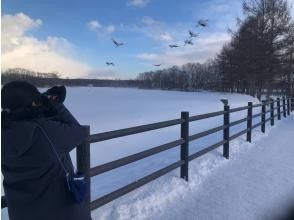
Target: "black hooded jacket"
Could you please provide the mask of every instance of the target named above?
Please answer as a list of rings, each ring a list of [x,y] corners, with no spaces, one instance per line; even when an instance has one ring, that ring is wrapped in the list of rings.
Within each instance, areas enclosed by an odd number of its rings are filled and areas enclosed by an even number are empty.
[[[84,219],[82,207],[74,202],[68,190],[65,179],[65,174],[46,137],[39,127],[41,126],[53,143],[56,150],[65,167],[69,172],[73,172],[73,166],[70,157],[69,152],[78,145],[85,141],[86,135],[86,131],[74,118],[64,106],[65,105],[61,104],[57,107],[58,113],[55,117],[39,117],[34,120],[11,121],[8,127],[2,129],[2,144],[1,153],[2,162],[1,167],[4,178],[3,185],[8,206],[9,220],[79,220]]]

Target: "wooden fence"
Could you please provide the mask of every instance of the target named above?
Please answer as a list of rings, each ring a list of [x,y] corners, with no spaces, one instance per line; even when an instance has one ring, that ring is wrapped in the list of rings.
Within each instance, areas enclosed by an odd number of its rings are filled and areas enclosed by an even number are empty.
[[[181,118],[150,124],[123,129],[100,133],[90,135],[90,127],[86,126],[89,137],[87,141],[81,145],[77,147],[77,169],[85,174],[88,187],[86,198],[83,204],[85,207],[85,216],[89,216],[91,211],[108,203],[136,189],[141,186],[154,180],[177,168],[180,168],[180,177],[188,181],[189,179],[189,161],[193,160],[223,145],[223,156],[229,160],[230,142],[240,136],[246,134],[246,140],[251,143],[251,134],[253,129],[260,127],[264,134],[266,127],[268,121],[272,127],[275,123],[275,117],[280,121],[282,117],[287,117],[294,108],[294,98],[278,98],[275,100],[262,101],[262,103],[253,105],[250,101],[247,106],[240,107],[231,109],[226,100],[224,100],[224,110],[195,116],[189,116],[189,112],[181,112]],[[175,125],[181,125],[181,138],[165,144],[125,157],[94,167],[90,168],[90,144],[141,133],[169,127]],[[169,165],[157,171],[118,189],[92,201],[90,194],[90,178],[145,158],[176,147],[180,147],[180,160]],[[189,123],[223,115],[223,125],[192,135],[189,132]],[[223,139],[193,154],[189,154],[189,142],[199,139],[219,131],[223,131]],[[230,119],[230,114],[236,112],[247,110],[247,117],[231,122]],[[230,136],[230,128],[241,123],[247,123],[247,128]],[[2,196],[1,203],[2,208],[6,207],[5,197]],[[254,108],[261,108],[261,113],[253,114]],[[260,122],[253,124],[253,119],[260,117]],[[269,112],[270,117],[266,117]]]

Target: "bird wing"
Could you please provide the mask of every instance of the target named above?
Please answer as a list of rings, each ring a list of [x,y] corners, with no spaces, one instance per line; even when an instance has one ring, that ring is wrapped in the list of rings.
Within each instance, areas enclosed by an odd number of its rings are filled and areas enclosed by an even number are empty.
[[[115,45],[118,45],[118,42],[113,39],[112,40]]]

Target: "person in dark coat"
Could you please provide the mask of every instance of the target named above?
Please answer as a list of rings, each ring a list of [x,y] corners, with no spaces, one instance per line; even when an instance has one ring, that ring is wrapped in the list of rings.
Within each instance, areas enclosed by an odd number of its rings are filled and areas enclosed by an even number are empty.
[[[46,92],[47,97],[42,94],[32,85],[28,83],[20,81],[15,81],[6,84],[2,89],[1,94],[2,101],[1,105],[2,109],[2,143],[1,154],[2,161],[1,168],[4,179],[3,184],[8,210],[10,220],[86,220],[91,219],[90,216],[85,218],[85,211],[82,206],[78,204],[74,201],[66,183],[64,170],[59,162],[43,132],[50,138],[57,153],[67,171],[73,173],[74,171],[69,152],[78,145],[84,142],[86,138],[86,131],[77,121],[62,103],[65,97],[65,87],[54,87]]]

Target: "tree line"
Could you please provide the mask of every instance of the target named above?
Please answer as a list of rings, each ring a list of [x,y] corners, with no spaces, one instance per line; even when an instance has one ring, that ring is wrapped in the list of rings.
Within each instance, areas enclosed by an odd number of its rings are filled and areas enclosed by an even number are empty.
[[[208,61],[203,64],[195,63],[189,63],[179,67],[175,67],[142,73],[137,77],[142,87],[149,88],[172,89],[183,90],[206,89],[211,89],[220,91],[244,93],[254,96],[259,96],[265,93],[268,95],[276,92],[294,95],[294,24],[290,14],[290,4],[285,0],[244,0],[243,4],[244,20],[237,18],[237,31],[229,30],[231,37],[231,41],[224,45],[219,54],[213,59]]]
[[[164,69],[142,73],[137,77],[140,87],[147,88],[157,88],[169,90],[186,90],[190,91],[202,89],[205,90],[217,90],[221,89],[221,78],[217,70],[215,61],[208,61],[204,64],[196,63],[188,63],[180,67],[176,66],[166,69]]]
[[[106,79],[84,79],[80,78],[74,79],[64,78],[60,78],[58,73],[45,73],[37,72],[21,68],[13,68],[5,70],[1,74],[1,83],[4,84],[11,81],[19,80],[26,81],[38,87],[48,87],[56,85],[75,86],[82,86],[105,87],[137,87],[138,85],[137,80],[122,80],[118,79],[114,80]]]

